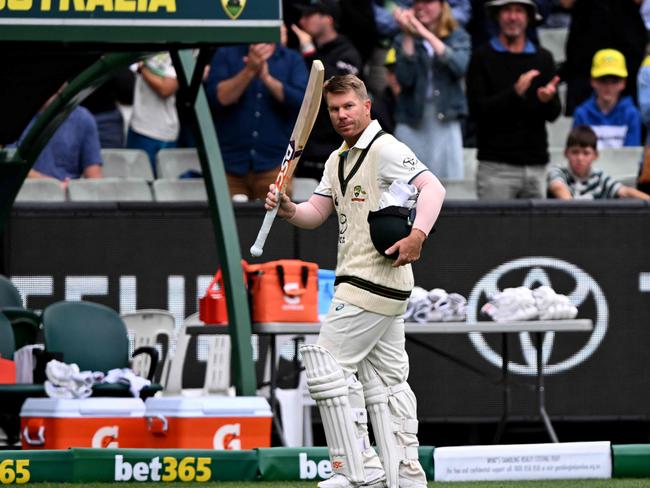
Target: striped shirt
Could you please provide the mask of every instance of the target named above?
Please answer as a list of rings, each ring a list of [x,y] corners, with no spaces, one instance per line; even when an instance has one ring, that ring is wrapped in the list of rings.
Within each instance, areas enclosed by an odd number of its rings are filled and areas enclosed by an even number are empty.
[[[575,199],[597,199],[618,198],[618,191],[622,188],[622,183],[607,175],[601,170],[592,170],[586,179],[581,179],[574,175],[568,168],[558,167],[552,167],[548,173],[548,183],[555,181],[559,181],[565,184]],[[554,196],[549,193],[549,197]]]

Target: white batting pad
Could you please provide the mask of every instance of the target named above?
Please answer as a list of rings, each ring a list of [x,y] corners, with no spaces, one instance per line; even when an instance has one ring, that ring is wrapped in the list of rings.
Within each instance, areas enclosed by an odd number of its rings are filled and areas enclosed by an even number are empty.
[[[365,482],[364,466],[356,428],[353,421],[353,416],[349,401],[348,386],[343,370],[332,355],[324,348],[317,345],[303,345],[300,349],[305,366],[308,388],[312,397],[316,402],[320,410],[332,465],[332,470],[336,473],[343,475],[354,483],[361,483]]]
[[[413,459],[418,460],[417,447],[400,446],[395,433],[404,433],[417,434],[417,419],[394,419],[389,408],[389,393],[374,369],[367,361],[362,361],[358,366],[359,380],[363,383],[366,406],[373,428],[375,441],[379,449],[379,455],[386,473],[388,488],[399,488],[399,466],[402,460]],[[393,388],[398,391],[401,385],[408,386],[404,383]]]

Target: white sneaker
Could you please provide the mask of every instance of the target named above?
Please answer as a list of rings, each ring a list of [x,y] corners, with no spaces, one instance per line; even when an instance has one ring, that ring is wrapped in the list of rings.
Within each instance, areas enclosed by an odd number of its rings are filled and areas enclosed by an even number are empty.
[[[374,468],[365,469],[366,479],[365,483],[353,483],[344,475],[337,473],[333,474],[329,479],[321,481],[317,484],[318,488],[384,488],[386,485],[386,478],[383,470]]]

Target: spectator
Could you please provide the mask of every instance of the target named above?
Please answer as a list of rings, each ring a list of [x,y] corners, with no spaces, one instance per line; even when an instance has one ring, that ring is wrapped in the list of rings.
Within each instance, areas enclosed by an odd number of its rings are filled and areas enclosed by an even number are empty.
[[[394,134],[395,126],[395,115],[397,99],[401,91],[401,88],[395,74],[396,54],[395,48],[391,48],[387,53],[385,60],[386,76],[386,86],[382,93],[374,97],[371,109],[374,118],[376,118],[384,130],[390,134]]]
[[[462,84],[469,60],[471,45],[469,36],[452,17],[449,5],[445,0],[415,0],[413,10],[395,10],[395,16],[403,31],[396,41],[396,76],[401,89],[396,108],[396,137],[410,147],[417,156],[438,178],[463,179],[463,145],[460,119],[467,115],[467,103]]]
[[[98,88],[80,104],[88,109],[93,115],[97,124],[102,148],[123,148],[125,144],[125,123],[121,112],[117,104],[133,105],[134,84],[135,80],[133,72],[126,66],[117,71],[109,80]]]
[[[638,74],[637,87],[638,85],[638,97],[640,113],[642,121],[645,126],[648,137],[646,140],[646,145],[650,144],[650,54],[644,60]]]
[[[60,181],[61,187],[65,189],[71,179],[86,178],[102,178],[102,161],[100,151],[100,141],[96,122],[91,113],[85,107],[77,107],[67,117],[42,150],[28,174],[28,178],[53,178]],[[40,114],[55,100],[58,93],[48,100],[22,133],[17,145],[21,143]]]
[[[303,61],[298,53],[279,44],[270,43],[222,47],[218,50],[212,61],[206,84],[206,92],[211,105],[225,167],[231,195],[242,194],[251,199],[265,198],[269,185],[274,182],[302,102],[307,82],[307,71]]]
[[[572,115],[576,107],[589,98],[591,93],[590,80],[590,70],[593,57],[598,50],[609,48],[619,50],[626,58],[629,75],[625,95],[636,96],[636,78],[644,53],[646,41],[646,30],[640,12],[639,4],[642,0],[562,0],[562,6],[571,10],[571,22],[566,47],[566,61],[563,67],[561,77],[567,84],[567,96],[566,115]]]
[[[476,123],[478,154],[477,191],[479,198],[491,199],[510,198],[541,198],[545,193],[545,166],[549,161],[546,127],[546,122],[556,120],[561,110],[557,89],[559,78],[555,75],[555,64],[550,52],[533,44],[526,36],[526,27],[536,18],[537,8],[533,0],[492,0],[487,5],[500,27],[499,35],[473,53],[467,76],[467,93],[470,109]]]
[[[175,94],[178,88],[178,83],[175,70],[169,53],[158,53],[139,64],[137,70],[139,75],[136,79],[133,106],[133,110],[127,137],[127,147],[147,151],[154,174],[156,174],[156,155],[160,149],[176,147],[180,126],[176,106]]]
[[[580,125],[590,125],[598,137],[598,148],[616,148],[626,146],[639,146],[641,142],[641,126],[640,113],[629,96],[621,97],[628,76],[625,59],[620,52],[612,49],[604,49],[597,52],[593,59],[591,74],[591,83],[594,93],[588,100],[576,108],[573,121],[574,127]]]
[[[292,24],[291,28],[299,39],[300,49],[308,67],[315,58],[321,60],[325,68],[325,79],[335,75],[353,74],[360,75],[362,68],[362,62],[360,54],[347,38],[339,34],[337,29],[341,13],[337,0],[317,0],[308,5],[299,6],[302,16],[299,22],[300,27]],[[301,162],[296,171],[296,176],[313,178],[320,180],[324,167],[324,163],[332,151],[339,147],[340,139],[330,122],[326,105],[323,100],[319,113],[310,137],[301,157]]]
[[[650,195],[628,186],[624,185],[618,181],[604,174],[602,170],[595,170],[591,167],[598,156],[597,144],[598,140],[596,133],[587,125],[580,125],[573,128],[568,137],[564,155],[568,161],[568,168],[560,167],[553,167],[548,174],[548,183],[549,197],[561,199],[596,199],[619,198],[632,198],[650,200]]]

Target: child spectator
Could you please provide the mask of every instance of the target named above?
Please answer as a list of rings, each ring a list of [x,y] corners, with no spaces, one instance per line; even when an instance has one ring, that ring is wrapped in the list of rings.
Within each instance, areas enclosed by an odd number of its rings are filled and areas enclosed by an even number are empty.
[[[568,168],[558,167],[551,168],[548,174],[548,198],[569,199],[596,199],[619,198],[634,198],[646,200],[650,200],[650,196],[634,188],[627,186],[605,174],[602,170],[592,170],[593,163],[598,157],[597,143],[598,139],[596,134],[588,125],[581,125],[572,129],[568,137],[565,150],[565,156],[568,161]]]
[[[620,97],[625,88],[628,75],[625,59],[621,52],[613,49],[603,49],[594,54],[591,71],[591,85],[594,91],[592,97],[580,105],[574,113],[574,127],[581,125],[590,125],[598,137],[598,148],[615,148],[625,146],[641,146],[641,120],[639,111],[629,96]]]

